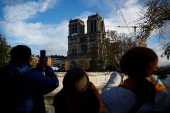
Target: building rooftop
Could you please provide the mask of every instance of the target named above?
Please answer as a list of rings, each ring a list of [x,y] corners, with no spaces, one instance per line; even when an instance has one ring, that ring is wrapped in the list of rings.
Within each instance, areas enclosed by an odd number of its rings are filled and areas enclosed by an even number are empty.
[[[67,57],[65,56],[61,56],[63,55],[59,56],[61,55],[50,55],[51,58],[58,58],[63,59],[67,59]]]
[[[98,12],[94,15],[88,16],[88,20],[90,18],[94,18],[99,17],[101,20],[102,18],[98,13]]]
[[[73,19],[75,20],[70,19],[69,23],[74,23],[74,22],[78,23],[79,22],[84,24],[84,21],[78,18],[79,19]]]

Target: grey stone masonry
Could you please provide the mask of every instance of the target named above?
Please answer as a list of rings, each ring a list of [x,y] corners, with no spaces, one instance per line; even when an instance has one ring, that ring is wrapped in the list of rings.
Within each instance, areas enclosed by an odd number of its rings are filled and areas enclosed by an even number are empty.
[[[88,72],[89,74],[89,78],[90,82],[91,82],[97,87],[101,87],[105,85],[109,79],[111,75],[113,72]],[[57,76],[59,80],[59,87],[54,90],[53,93],[55,93],[61,90],[63,86],[62,82],[65,74],[67,73],[65,72],[55,72],[55,73]],[[163,84],[166,88],[170,88],[170,74],[169,74],[166,79],[160,79]],[[127,76],[125,76],[124,79],[127,79]]]

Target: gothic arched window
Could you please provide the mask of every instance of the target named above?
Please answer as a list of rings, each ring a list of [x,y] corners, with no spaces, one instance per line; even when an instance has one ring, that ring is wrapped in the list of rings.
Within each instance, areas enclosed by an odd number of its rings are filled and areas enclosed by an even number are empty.
[[[96,24],[96,19],[94,22],[94,32],[96,32],[96,27],[97,29]]]
[[[91,21],[91,32],[93,32],[93,21]]]
[[[77,33],[77,24],[75,24],[75,33]]]
[[[72,49],[72,54],[74,54],[74,49]]]

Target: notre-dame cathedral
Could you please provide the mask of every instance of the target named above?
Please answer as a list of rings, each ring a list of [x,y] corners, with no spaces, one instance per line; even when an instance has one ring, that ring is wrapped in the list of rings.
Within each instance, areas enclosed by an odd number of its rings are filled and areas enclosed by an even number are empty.
[[[97,13],[94,15],[88,16],[87,25],[87,34],[85,34],[85,26],[84,21],[83,21],[80,19],[76,19],[72,20],[72,18],[69,22],[69,27],[68,25],[69,30],[68,43],[68,51],[67,55],[68,63],[70,66],[71,62],[73,62],[77,63],[81,58],[82,56],[86,61],[88,64],[91,59],[92,53],[91,48],[93,43],[96,39],[100,39],[102,40],[106,38],[106,35],[104,25],[104,21],[102,17]],[[98,54],[100,54],[101,51],[98,51]]]

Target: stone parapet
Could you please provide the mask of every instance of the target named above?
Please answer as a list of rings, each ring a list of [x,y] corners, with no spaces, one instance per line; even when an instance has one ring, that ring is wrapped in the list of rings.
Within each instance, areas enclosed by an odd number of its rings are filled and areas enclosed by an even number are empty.
[[[89,74],[89,78],[90,82],[91,82],[98,88],[102,87],[106,84],[110,77],[113,72],[88,72]],[[59,87],[55,89],[52,93],[56,93],[60,91],[61,90],[63,86],[62,81],[63,83],[63,79],[66,73],[67,72],[55,72],[56,76],[57,75],[59,82]],[[166,88],[170,88],[170,81],[169,83],[170,79],[170,75],[168,73],[168,77],[165,79],[161,79],[161,80],[163,84]],[[125,78],[127,78],[126,76]]]
[[[101,87],[106,84],[106,83],[110,77],[110,75],[114,72],[88,72],[89,74],[89,78],[90,82],[91,82],[97,87]],[[64,77],[66,73],[67,72],[55,72],[56,76],[57,75],[59,82],[59,87],[54,90],[53,93],[56,93],[61,90],[63,86],[62,82]]]

